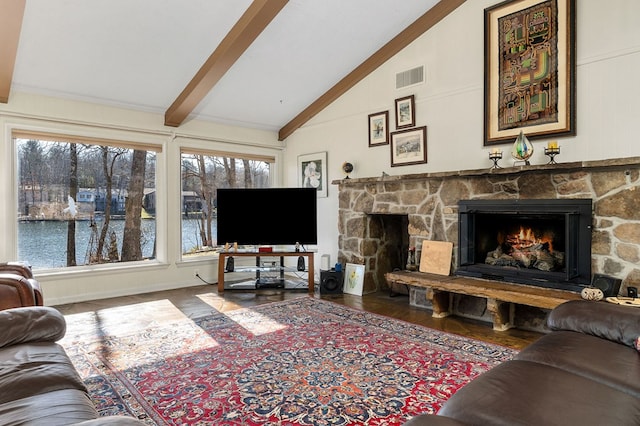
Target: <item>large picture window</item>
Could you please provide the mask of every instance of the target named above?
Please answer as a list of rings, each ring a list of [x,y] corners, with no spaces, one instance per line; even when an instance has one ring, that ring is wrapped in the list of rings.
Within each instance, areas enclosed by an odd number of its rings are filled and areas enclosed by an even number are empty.
[[[52,135],[14,132],[13,138],[18,159],[17,209],[18,213],[18,258],[27,260],[34,268],[59,268],[104,263],[139,261],[155,258],[156,222],[156,156],[159,147],[121,142]]]
[[[264,188],[270,185],[270,175],[271,164],[275,162],[275,157],[237,154],[221,152],[205,152],[197,150],[183,149],[181,155],[182,192],[181,196],[182,234],[182,250],[183,256],[194,256],[205,254],[219,244],[216,240],[217,229],[216,214],[216,189],[221,188]]]

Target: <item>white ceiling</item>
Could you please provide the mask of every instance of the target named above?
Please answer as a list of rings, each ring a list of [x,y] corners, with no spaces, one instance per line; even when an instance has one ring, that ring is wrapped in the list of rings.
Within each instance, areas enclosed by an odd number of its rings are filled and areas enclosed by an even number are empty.
[[[12,91],[22,91],[112,105],[164,114],[249,6],[252,0],[27,0],[12,82]],[[291,0],[198,105],[189,118],[277,131],[354,69],[436,4],[438,0]]]

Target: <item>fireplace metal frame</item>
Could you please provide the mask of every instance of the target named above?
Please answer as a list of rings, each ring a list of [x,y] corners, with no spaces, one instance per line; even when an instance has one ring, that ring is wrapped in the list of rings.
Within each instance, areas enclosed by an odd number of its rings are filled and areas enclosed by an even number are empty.
[[[459,225],[458,258],[459,265],[454,274],[459,275],[540,286],[579,292],[591,282],[591,250],[593,210],[591,199],[540,199],[536,200],[460,200],[459,205],[458,221]],[[526,270],[510,267],[492,266],[476,260],[475,236],[476,228],[475,214],[524,214],[545,215],[552,214],[565,216],[565,241],[567,257],[564,272],[551,272]]]

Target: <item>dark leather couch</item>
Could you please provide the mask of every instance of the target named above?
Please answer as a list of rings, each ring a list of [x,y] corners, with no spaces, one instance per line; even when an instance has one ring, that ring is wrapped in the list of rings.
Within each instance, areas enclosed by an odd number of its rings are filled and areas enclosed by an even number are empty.
[[[63,348],[55,342],[62,338],[66,331],[66,323],[63,315],[52,307],[33,306],[0,310],[0,425],[44,425],[48,426],[77,425],[139,425],[143,424],[132,417],[118,416],[98,417],[98,413],[90,400],[85,386]]]
[[[511,360],[503,363],[483,374],[459,390],[444,404],[436,415],[421,415],[410,420],[406,425],[438,425],[442,426],[465,425],[578,425],[582,426],[593,425],[640,425],[640,354],[633,344],[640,335],[640,308],[612,304],[605,302],[590,302],[577,300],[565,303],[552,310],[547,320],[547,326],[551,331],[523,350]]]

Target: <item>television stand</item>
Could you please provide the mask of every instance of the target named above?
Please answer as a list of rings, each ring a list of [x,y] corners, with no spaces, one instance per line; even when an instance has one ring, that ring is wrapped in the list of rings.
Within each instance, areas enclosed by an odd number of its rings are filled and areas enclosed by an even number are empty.
[[[256,271],[256,289],[273,288],[284,289],[284,271],[285,273],[284,260],[287,257],[306,257],[306,261],[308,280],[308,293],[314,295],[314,252],[297,251],[288,251],[284,252],[276,251],[263,253],[254,251],[250,252],[223,251],[219,253],[218,266],[218,293],[224,293],[225,268],[226,260],[230,257],[256,257],[256,266],[249,269]],[[261,257],[270,258],[280,257],[280,261],[278,266],[267,266],[261,265]],[[261,272],[273,269],[275,267],[280,273],[279,277],[274,278],[261,276]],[[297,270],[294,266],[293,270]],[[249,270],[245,268],[244,271]]]

